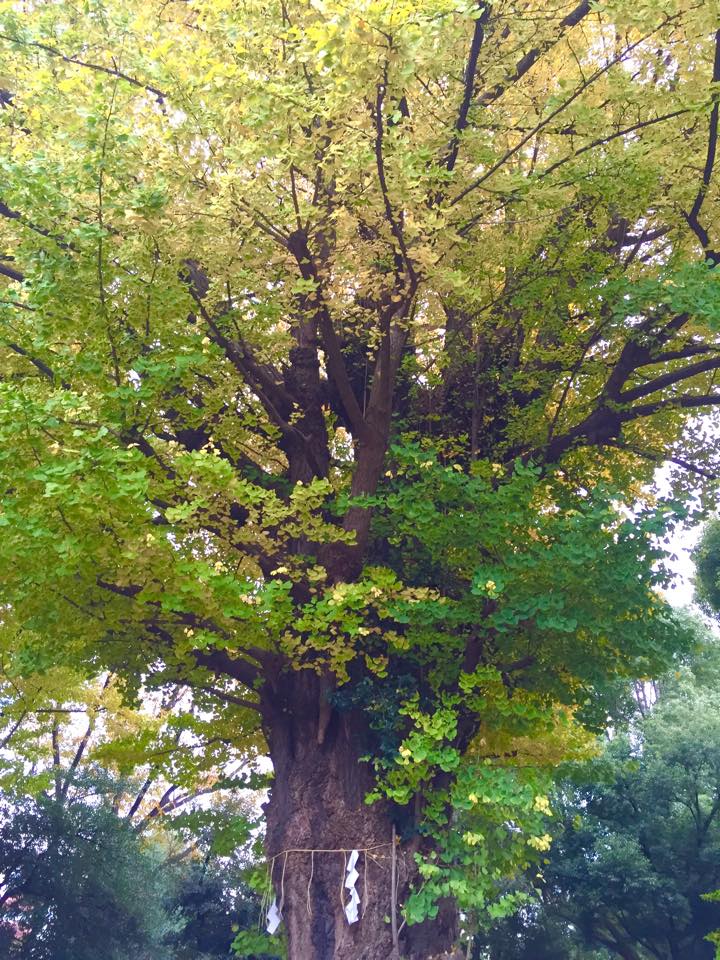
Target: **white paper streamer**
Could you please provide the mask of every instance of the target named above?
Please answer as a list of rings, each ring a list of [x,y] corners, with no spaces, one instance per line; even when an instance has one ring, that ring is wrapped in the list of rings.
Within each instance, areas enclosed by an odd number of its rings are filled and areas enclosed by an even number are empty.
[[[267,914],[267,922],[266,929],[268,934],[273,935],[276,931],[280,924],[282,919],[282,915],[277,903],[276,897],[274,898]]]
[[[359,918],[358,911],[360,900],[355,884],[359,878],[359,874],[356,868],[356,864],[359,857],[359,850],[353,850],[350,855],[347,865],[347,871],[344,886],[349,891],[350,899],[345,906],[345,912],[349,925],[357,922]]]

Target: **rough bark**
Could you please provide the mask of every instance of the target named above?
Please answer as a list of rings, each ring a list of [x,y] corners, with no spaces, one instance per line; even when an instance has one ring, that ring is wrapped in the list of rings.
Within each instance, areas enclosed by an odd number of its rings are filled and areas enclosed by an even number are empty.
[[[394,849],[397,902],[401,902],[415,876],[414,841],[393,846],[394,824],[397,812],[386,802],[364,803],[372,782],[370,766],[359,759],[367,750],[367,718],[360,714],[334,711],[327,703],[322,680],[309,671],[286,674],[267,707],[268,737],[276,777],[267,806],[267,851],[276,895],[289,941],[288,960],[381,960],[399,956],[420,960],[447,956],[455,927],[442,912],[438,923],[401,930],[396,953],[391,920],[393,899],[392,884]],[[344,884],[348,855],[354,848],[361,851],[357,865],[360,921],[349,925],[343,909],[349,898]],[[402,921],[396,912],[397,927]]]

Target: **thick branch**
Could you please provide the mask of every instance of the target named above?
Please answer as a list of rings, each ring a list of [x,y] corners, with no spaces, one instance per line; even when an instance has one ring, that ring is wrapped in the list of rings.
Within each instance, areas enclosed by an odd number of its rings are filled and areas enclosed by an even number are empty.
[[[260,364],[255,361],[246,345],[232,340],[223,334],[216,322],[200,303],[201,312],[211,331],[211,339],[221,347],[230,361],[255,393],[268,414],[284,434],[295,435],[298,431],[291,426],[288,420],[292,407],[290,399],[278,382],[265,372]]]
[[[720,394],[689,394],[662,399],[654,402],[621,409],[600,405],[582,421],[564,434],[557,436],[544,448],[529,451],[524,455],[529,459],[539,459],[546,463],[555,463],[569,450],[581,443],[598,446],[616,444],[624,423],[651,416],[665,409],[698,409],[720,405]],[[513,457],[518,455],[519,451],[515,450],[510,452]]]
[[[307,244],[307,238],[303,232],[297,230],[290,238],[290,248],[297,262],[303,279],[313,281],[315,285],[314,301],[317,305],[316,313],[326,358],[327,371],[337,390],[346,415],[353,431],[358,438],[366,429],[365,419],[350,381],[338,337],[324,297],[316,264]]]
[[[81,762],[86,751],[95,726],[97,711],[93,709],[90,713],[86,730],[78,746],[63,783],[61,792],[64,799],[67,795],[68,791],[71,784],[73,775]],[[112,678],[112,674],[108,674],[103,684],[102,688],[103,692],[107,690],[110,684]]]
[[[667,409],[676,407],[684,409],[695,409],[705,407],[710,407],[720,404],[720,394],[709,394],[695,395],[690,394],[668,398],[651,403],[633,407],[629,410],[620,413],[621,419],[627,421],[649,416],[663,409]]]
[[[375,152],[377,173],[381,191],[386,218],[397,243],[406,271],[412,283],[417,281],[416,274],[408,253],[402,228],[394,212],[389,194],[384,162],[383,131],[383,116],[384,100],[387,89],[387,80],[388,68],[385,63],[383,83],[378,84],[375,104],[373,111],[373,117],[375,125]]]
[[[605,145],[617,139],[646,128],[691,112],[691,108],[683,108],[655,117],[641,121],[602,137],[596,139],[585,145],[574,152],[560,159],[538,175],[538,180],[550,175],[563,165],[589,151]],[[665,233],[658,233],[657,236],[661,236]]]
[[[523,137],[483,174],[469,184],[450,202],[450,206],[454,206],[472,192],[481,186],[499,170],[524,146],[563,112],[594,83],[605,74],[614,66],[621,62],[637,47],[643,43],[661,27],[658,26],[628,46],[588,77],[574,90],[572,94],[553,110],[530,131]],[[668,18],[663,22],[665,26],[673,18]]]
[[[485,34],[484,28],[487,23],[490,12],[490,3],[486,2],[479,17],[476,19],[465,72],[464,83],[464,94],[460,106],[455,126],[455,133],[449,145],[444,165],[449,172],[453,171],[458,156],[460,144],[460,134],[468,125],[468,117],[475,89],[475,81],[478,60]]]
[[[16,210],[7,206],[4,202],[0,201],[0,216],[14,221],[34,232],[56,243],[61,249],[77,251],[77,247],[63,239],[63,238],[44,227],[27,219],[23,214]]]
[[[155,774],[153,773],[147,777],[137,794],[129,810],[125,816],[126,820],[130,821],[139,808],[155,778]]]
[[[259,666],[255,666],[247,660],[239,660],[232,657],[224,650],[193,650],[192,655],[197,664],[213,672],[230,676],[252,689],[264,678]],[[179,623],[213,632],[225,641],[229,640],[229,634],[219,628],[209,619],[201,618],[190,612],[177,614]],[[134,601],[144,588],[138,584],[120,585],[107,582],[98,577],[96,581],[101,588]],[[148,632],[160,638],[169,646],[173,646],[174,642],[172,634],[162,627],[148,619],[145,626]],[[243,651],[248,656],[260,663],[270,664],[272,653],[253,647]],[[148,606],[157,606],[157,601],[148,602]]]
[[[15,734],[20,728],[28,715],[28,711],[23,710],[7,732],[0,741],[0,749],[5,749],[12,739]],[[1,712],[0,716],[4,716]]]
[[[648,451],[630,444],[614,441],[607,444],[607,445],[633,454],[658,464],[669,462],[706,479],[713,481],[720,479],[720,474],[702,468],[682,458]]]
[[[6,263],[0,262],[0,275],[4,276],[16,282],[24,282],[25,276],[20,272],[7,265]]]
[[[673,361],[673,360],[688,359],[693,356],[711,353],[720,353],[720,346],[713,345],[702,343],[696,343],[690,342],[684,347],[658,354],[652,357],[645,365],[650,365]]]
[[[29,361],[33,365],[47,378],[53,383],[58,382],[57,376],[54,372],[45,362],[29,353],[26,349],[15,343],[9,342],[6,344],[11,350]],[[70,384],[64,381],[60,381],[62,387],[66,390],[70,390]]]
[[[547,52],[559,42],[567,31],[582,21],[590,12],[593,5],[591,0],[583,0],[560,22],[559,29],[554,36],[526,52],[516,64],[514,69],[490,89],[479,96],[476,101],[477,106],[486,106],[498,99],[504,94],[507,89],[519,80],[527,73],[543,54]]]
[[[669,372],[635,388],[622,392],[618,398],[620,402],[629,403],[696,375],[713,370],[720,369],[720,357],[713,357]]]
[[[212,335],[211,339],[221,347],[232,364],[255,393],[268,414],[284,434],[303,439],[296,428],[292,427],[288,421],[293,408],[293,399],[283,388],[279,374],[275,371],[256,361],[248,345],[241,341],[232,340],[223,333],[218,324],[218,318],[213,317],[204,305],[204,299],[210,289],[210,282],[204,270],[196,262],[186,261],[185,266],[189,291]]]
[[[374,493],[381,476],[388,444],[392,412],[392,403],[396,378],[407,336],[407,326],[393,323],[395,313],[385,312],[382,324],[384,331],[375,366],[366,419],[368,430],[357,445],[357,464],[352,478],[351,497],[359,497]],[[362,554],[368,537],[371,519],[371,510],[367,507],[355,505],[348,509],[343,524],[345,530],[355,534],[355,544],[350,547],[343,545],[333,546],[342,556],[336,567],[336,574],[343,579],[349,579],[356,575],[362,563]],[[400,304],[402,318],[410,308],[410,301]]]
[[[228,676],[240,682],[251,689],[255,689],[257,684],[262,678],[262,674],[259,668],[254,666],[247,661],[234,659],[224,650],[193,650],[193,656],[197,663],[213,673]]]
[[[59,801],[62,796],[61,750],[60,745],[60,723],[58,718],[56,717],[53,722],[51,733],[53,765],[53,772],[55,799]]]
[[[220,690],[215,687],[206,685],[198,684],[188,680],[187,685],[193,689],[202,691],[220,700],[240,707],[258,712],[262,712],[261,704]]]
[[[717,152],[718,130],[720,115],[720,90],[716,89],[713,93],[713,105],[710,116],[707,151],[701,184],[692,207],[685,217],[690,227],[699,239],[708,258],[715,264],[720,263],[720,254],[709,249],[709,236],[707,231],[699,221],[700,214],[710,186]],[[715,53],[712,80],[713,84],[720,84],[720,28],[715,34]]]
[[[169,813],[176,810],[202,796],[207,795],[216,791],[217,787],[213,786],[200,789],[172,800],[170,798],[173,792],[177,790],[178,786],[172,786],[161,799],[149,812],[137,828],[139,832],[157,816]]]

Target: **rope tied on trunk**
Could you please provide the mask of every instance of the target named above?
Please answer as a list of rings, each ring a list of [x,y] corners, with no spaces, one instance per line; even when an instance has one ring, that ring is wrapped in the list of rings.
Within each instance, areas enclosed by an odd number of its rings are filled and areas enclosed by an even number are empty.
[[[272,883],[276,860],[283,857],[283,862],[280,880],[279,903],[276,895],[269,903],[270,893],[263,906],[269,904],[266,915],[266,928],[268,933],[274,934],[281,922],[285,896],[285,876],[289,855],[294,854],[310,854],[310,870],[306,893],[306,907],[308,915],[312,915],[310,892],[315,870],[314,860],[316,854],[342,854],[343,864],[340,891],[340,902],[350,924],[364,916],[368,903],[368,858],[378,863],[375,852],[385,848],[391,848],[393,862],[396,854],[397,839],[393,830],[393,840],[361,847],[335,848],[289,848],[281,850],[268,860],[268,876]],[[355,885],[358,878],[357,871],[348,869],[348,854],[354,867],[361,853],[364,859],[363,893],[360,918],[357,909],[360,902]],[[346,886],[350,891],[350,900],[348,904],[344,904],[343,891]]]

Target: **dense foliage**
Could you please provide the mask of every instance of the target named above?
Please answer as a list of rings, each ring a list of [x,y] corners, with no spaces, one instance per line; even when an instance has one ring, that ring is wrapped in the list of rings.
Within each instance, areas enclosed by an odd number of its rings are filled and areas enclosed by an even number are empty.
[[[693,560],[695,567],[695,594],[697,602],[706,613],[712,616],[720,616],[720,520],[716,516],[707,522],[703,530],[701,538],[693,553]]]
[[[629,731],[612,736],[597,759],[583,765],[561,783],[552,801],[557,820],[553,843],[540,877],[529,875],[523,888],[533,893],[532,902],[511,919],[497,924],[488,936],[478,938],[476,955],[494,960],[586,960],[617,957],[626,960],[709,960],[715,953],[707,938],[720,922],[720,907],[703,896],[720,884],[720,705],[718,691],[720,652],[714,638],[690,662],[659,682],[659,702],[633,723]]]
[[[269,753],[276,774],[267,810],[267,852],[293,959],[356,960],[403,952],[415,959],[445,952],[457,938],[457,910],[500,912],[506,874],[546,851],[548,773],[560,757],[546,746],[563,723],[562,743],[582,740],[577,725],[606,723],[607,686],[617,675],[648,676],[685,640],[657,591],[667,581],[656,540],[682,512],[675,500],[659,501],[649,488],[655,463],[667,458],[698,483],[713,479],[719,450],[685,430],[687,415],[718,405],[719,213],[713,182],[719,113],[720,45],[716,0],[583,0],[573,3],[328,0],[229,3],[225,0],[40,0],[0,3],[0,279],[0,563],[4,671],[13,682],[62,668],[82,678],[114,675],[126,702],[182,684],[192,705],[180,720],[211,747],[248,760]],[[362,850],[363,921],[349,928],[337,893],[347,851]],[[530,743],[547,758],[544,767],[512,762]]]
[[[0,867],[3,905],[0,932],[3,943],[3,956],[35,960],[96,960],[101,955],[113,960],[144,958],[170,960],[163,942],[177,920],[169,907],[167,885],[158,859],[140,851],[134,835],[110,809],[88,805],[66,807],[49,800],[27,800],[15,803],[3,802],[0,811]]]
[[[23,678],[0,671],[0,924],[3,950],[18,960],[100,958],[166,960],[229,960],[233,942],[245,930],[258,937],[260,895],[249,886],[258,853],[251,850],[258,817],[257,794],[237,791],[238,786],[259,786],[246,769],[241,777],[233,775],[239,759],[229,744],[208,743],[207,726],[177,691],[165,699],[148,697],[134,709],[122,701],[113,676],[90,681],[65,668]]]
[[[248,851],[243,845],[230,852],[212,836],[198,836],[191,850],[181,850],[172,830],[145,836],[112,806],[107,796],[111,784],[96,777],[83,777],[83,792],[71,801],[60,801],[53,797],[0,795],[0,952],[10,960],[199,960],[231,960],[235,955],[232,945],[241,930],[258,931],[260,899],[247,884]]]

